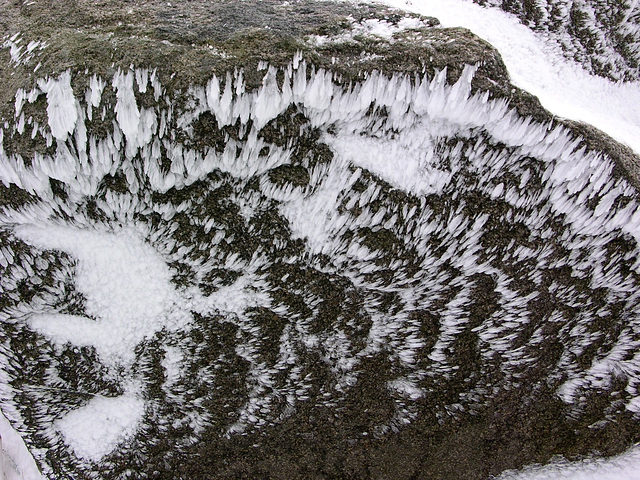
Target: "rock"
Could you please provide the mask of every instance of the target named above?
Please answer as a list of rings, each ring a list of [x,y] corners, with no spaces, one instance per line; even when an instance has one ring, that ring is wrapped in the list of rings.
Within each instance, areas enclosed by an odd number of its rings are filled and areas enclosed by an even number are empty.
[[[533,96],[512,86],[498,51],[465,29],[440,27],[437,20],[370,5],[305,1],[76,2],[13,2],[3,10],[0,82],[0,369],[3,373],[0,401],[47,478],[482,478],[555,456],[615,455],[637,442],[639,314],[637,156],[593,127],[553,117]]]

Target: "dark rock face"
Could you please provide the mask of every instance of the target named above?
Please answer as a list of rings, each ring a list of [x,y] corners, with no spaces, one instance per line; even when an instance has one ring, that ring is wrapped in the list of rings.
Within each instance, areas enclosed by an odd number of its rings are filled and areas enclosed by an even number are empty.
[[[399,478],[478,479],[556,456],[615,455],[637,441],[640,252],[637,241],[640,221],[632,154],[594,129],[553,119],[532,96],[511,87],[498,53],[464,29],[440,29],[434,19],[404,15],[377,7],[324,2],[183,2],[171,8],[164,2],[84,2],[7,4],[0,19],[6,30],[2,99],[0,215],[0,404],[49,478],[287,478]],[[370,34],[375,24],[394,34],[385,39]]]

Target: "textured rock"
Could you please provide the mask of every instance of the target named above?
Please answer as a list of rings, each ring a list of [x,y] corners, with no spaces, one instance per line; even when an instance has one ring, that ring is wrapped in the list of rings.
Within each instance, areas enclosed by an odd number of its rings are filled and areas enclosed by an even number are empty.
[[[559,454],[571,458],[619,453],[637,441],[640,231],[635,154],[593,128],[552,117],[533,96],[512,86],[497,51],[465,29],[440,29],[437,20],[366,5],[326,2],[69,2],[3,3],[0,83],[0,270],[0,405],[48,478],[482,478]]]

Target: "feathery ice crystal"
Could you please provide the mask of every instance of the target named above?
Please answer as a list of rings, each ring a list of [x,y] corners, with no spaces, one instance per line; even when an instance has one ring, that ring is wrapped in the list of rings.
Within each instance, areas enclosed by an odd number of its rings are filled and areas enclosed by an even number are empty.
[[[87,77],[82,93],[73,88],[71,71],[39,80],[34,90],[15,93],[15,119],[0,128],[0,180],[22,190],[22,204],[6,204],[0,212],[0,366],[2,407],[50,479],[83,473],[88,478],[153,478],[160,457],[183,466],[198,455],[199,441],[267,432],[297,415],[331,417],[355,439],[380,437],[419,421],[445,427],[516,401],[522,404],[517,421],[543,422],[531,413],[538,402],[558,413],[550,432],[561,440],[592,437],[594,431],[612,432],[639,412],[640,298],[640,211],[634,187],[615,173],[611,158],[587,149],[570,132],[518,116],[505,101],[470,91],[476,66],[468,65],[455,85],[446,84],[446,70],[431,77],[370,73],[363,82],[347,84],[296,55],[285,69],[262,64],[263,86],[250,92],[239,70],[182,92],[167,92],[154,71],[130,68],[109,78]]]

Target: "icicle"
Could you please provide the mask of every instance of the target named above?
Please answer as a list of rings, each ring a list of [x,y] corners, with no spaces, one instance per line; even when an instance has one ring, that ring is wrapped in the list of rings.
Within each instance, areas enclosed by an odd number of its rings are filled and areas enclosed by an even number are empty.
[[[231,123],[233,106],[232,99],[232,81],[231,74],[227,72],[224,91],[218,103],[218,107],[215,112],[219,128],[220,128]]]
[[[280,94],[276,80],[276,71],[274,67],[269,68],[263,79],[261,88],[259,90],[252,109],[252,117],[254,121],[256,129],[260,129],[271,120],[279,115],[287,106],[284,102],[281,94]]]
[[[23,106],[26,99],[26,94],[24,90],[20,88],[20,89],[17,90],[15,97],[15,111],[14,118],[17,118],[20,114]]]
[[[39,88],[46,94],[48,105],[47,109],[48,123],[52,134],[57,140],[65,142],[69,134],[73,132],[77,119],[76,101],[70,84],[71,80],[71,72],[68,70],[59,75],[57,80],[50,78],[38,81]]]
[[[219,106],[220,100],[220,88],[219,81],[216,75],[214,74],[207,84],[206,91],[207,104],[209,109],[212,113],[215,113]]]
[[[138,86],[138,91],[141,93],[146,93],[149,78],[149,74],[148,69],[136,69],[135,74],[136,82]]]
[[[292,62],[292,66],[294,70],[297,70],[303,57],[302,56],[302,52],[299,50],[298,49],[294,55]]]
[[[119,126],[125,137],[129,146],[130,144],[133,148],[137,147],[137,140],[138,128],[140,121],[140,114],[133,90],[133,72],[122,73],[119,69],[113,77],[112,85],[116,90],[117,102],[114,109]]]

